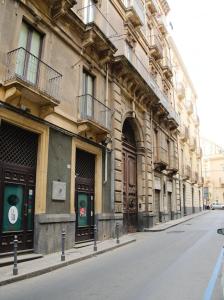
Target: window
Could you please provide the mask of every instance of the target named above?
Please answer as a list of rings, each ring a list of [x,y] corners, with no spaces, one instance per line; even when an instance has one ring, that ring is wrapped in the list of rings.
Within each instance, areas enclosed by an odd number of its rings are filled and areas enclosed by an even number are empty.
[[[132,62],[133,60],[133,50],[129,43],[127,41],[125,45],[126,45],[126,55],[128,60]]]
[[[18,48],[19,48],[17,57],[16,66],[16,74],[20,77],[33,84],[36,84],[37,80],[39,64],[39,60],[41,52],[42,37],[40,33],[27,24],[27,23],[23,22],[21,28],[20,32]]]
[[[83,95],[81,103],[80,111],[83,117],[84,116],[90,118],[92,118],[94,113],[94,77],[85,71],[83,73]]]
[[[84,23],[86,24],[90,23],[94,21],[94,5],[93,0],[85,0],[84,3]]]

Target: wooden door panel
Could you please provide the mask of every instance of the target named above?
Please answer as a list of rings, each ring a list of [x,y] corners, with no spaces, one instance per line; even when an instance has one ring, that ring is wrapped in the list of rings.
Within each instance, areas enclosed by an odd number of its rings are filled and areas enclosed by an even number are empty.
[[[135,232],[137,229],[137,215],[138,211],[137,198],[137,182],[136,173],[137,161],[136,154],[132,151],[128,151],[131,150],[123,146],[123,151],[122,155],[123,159],[123,204],[124,224],[125,230],[128,232]]]

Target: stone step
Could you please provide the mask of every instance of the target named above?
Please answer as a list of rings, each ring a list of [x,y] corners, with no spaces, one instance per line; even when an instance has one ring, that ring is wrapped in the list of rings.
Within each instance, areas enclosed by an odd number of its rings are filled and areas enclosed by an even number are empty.
[[[28,254],[19,254],[17,258],[18,263],[19,263],[32,260],[38,259],[43,257],[44,256],[40,254],[30,253]],[[0,260],[0,267],[6,266],[8,265],[12,265],[13,263],[13,259],[14,261],[13,255],[9,256],[1,257]]]
[[[88,240],[88,241],[76,243],[73,247],[73,248],[77,249],[86,247],[90,246],[94,244],[94,240]]]

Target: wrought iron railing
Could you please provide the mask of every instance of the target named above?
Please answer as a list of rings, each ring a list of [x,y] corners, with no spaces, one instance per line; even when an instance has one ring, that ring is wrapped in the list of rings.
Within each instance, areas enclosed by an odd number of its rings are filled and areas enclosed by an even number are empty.
[[[91,121],[109,130],[111,130],[111,121],[112,113],[111,109],[95,98],[91,95],[90,94],[86,94],[84,95],[78,96],[78,106],[77,104],[78,110],[78,121],[82,121],[87,120]]]
[[[131,0],[128,5],[126,5],[126,1],[123,1],[123,3],[127,6],[125,7],[130,8],[132,7],[135,11],[139,17],[141,21],[142,25],[143,24],[145,23],[144,10],[144,6],[143,6],[141,1],[139,0]]]
[[[167,164],[169,163],[168,156],[168,150],[163,148],[164,147],[154,147],[154,163],[162,163]]]
[[[110,22],[108,20],[105,15],[99,10],[95,4],[93,4],[86,6],[82,2],[82,7],[76,10],[73,7],[73,10],[79,17],[83,22],[83,23],[87,25],[88,24],[95,23],[97,26],[104,34],[108,39],[111,39],[117,35],[117,32]]]
[[[169,169],[176,170],[178,170],[178,157],[175,155],[171,155],[169,158]]]
[[[158,49],[159,55],[162,59],[163,53],[163,49],[162,44],[159,39],[158,37],[158,33],[157,35],[155,34],[153,35],[151,35],[151,47],[156,48]]]
[[[189,179],[191,176],[191,169],[190,165],[184,165],[183,174],[184,177]]]
[[[7,69],[5,81],[7,82],[9,81],[18,79],[24,82],[30,86],[47,95],[59,101],[60,95],[60,86],[62,75],[41,60],[37,57],[28,51],[21,47],[12,51],[7,54]]]

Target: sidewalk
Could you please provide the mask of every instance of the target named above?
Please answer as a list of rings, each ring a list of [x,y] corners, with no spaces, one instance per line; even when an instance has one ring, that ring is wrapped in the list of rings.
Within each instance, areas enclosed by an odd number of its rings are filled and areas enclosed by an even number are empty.
[[[93,251],[93,244],[86,247],[75,249],[75,248],[65,251],[65,261],[61,263],[61,253],[59,252],[47,255],[46,255],[41,258],[26,262],[18,263],[18,275],[12,275],[13,265],[6,266],[0,268],[0,286],[33,277],[50,272],[57,269],[70,265],[95,256],[115,249],[129,244],[136,241],[135,237],[127,235],[123,235],[125,236],[120,237],[120,243],[116,245],[116,239],[112,239],[100,242],[97,242],[97,247],[98,251]]]
[[[178,219],[169,221],[164,223],[161,223],[150,228],[145,228],[144,231],[147,232],[156,232],[163,231],[169,228],[173,227],[177,225],[185,222],[192,219],[210,212],[209,210],[207,210],[187,216],[182,217]]]

